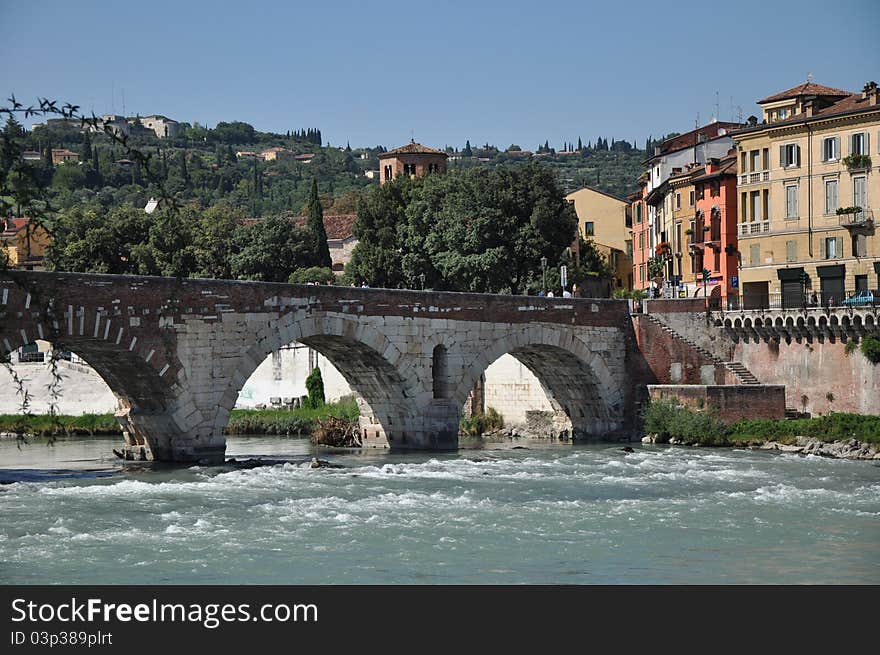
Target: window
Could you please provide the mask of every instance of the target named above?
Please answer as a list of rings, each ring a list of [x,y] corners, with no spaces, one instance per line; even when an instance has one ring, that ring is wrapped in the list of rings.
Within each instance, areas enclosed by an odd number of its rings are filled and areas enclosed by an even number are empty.
[[[750,151],[750,172],[760,171],[760,151],[756,150]]]
[[[796,144],[780,145],[780,166],[784,168],[791,167],[798,167],[800,164],[800,147]]]
[[[636,207],[636,223],[638,224],[642,223],[642,204],[637,202]]]
[[[645,266],[646,265],[642,264],[639,267],[639,278],[640,282],[644,282],[645,280]]]
[[[404,175],[409,175],[413,176],[416,175],[416,165],[414,164],[404,164]]]
[[[761,195],[759,191],[753,191],[751,194],[751,216],[752,222],[762,221],[761,202]]]
[[[681,208],[681,194],[676,192],[675,197],[675,206],[676,210],[680,210]]]
[[[794,219],[798,218],[798,189],[797,185],[785,185],[785,192],[786,205],[785,216],[786,219]]]
[[[756,266],[760,264],[760,245],[750,245],[750,255],[749,262],[751,266]]]
[[[645,234],[646,233],[643,232],[639,233],[639,249],[644,251],[645,247],[645,242],[644,238]]]
[[[769,148],[764,148],[762,151],[763,166],[763,170],[769,170],[770,167]]]
[[[863,257],[867,256],[866,235],[862,234],[854,234],[852,237],[852,248],[854,257]]]
[[[825,215],[834,214],[838,208],[838,180],[825,180]]]
[[[778,117],[781,121],[782,120],[788,117],[788,109],[786,108],[782,108],[778,110]]]
[[[853,187],[853,206],[862,208],[863,210],[867,208],[867,183],[866,185],[867,178],[863,176],[852,177]]]
[[[868,135],[864,131],[859,133],[855,133],[850,136],[850,155],[859,155],[868,154],[869,149],[868,146]]]
[[[748,195],[746,192],[742,192],[741,195],[740,210],[741,208],[741,222],[745,223],[748,222]]]
[[[829,161],[836,161],[839,157],[839,138],[835,136],[836,137],[827,137],[823,139],[822,150],[822,161],[828,162]]]
[[[692,190],[689,193],[689,207],[693,207],[695,203],[695,192],[696,191]]]
[[[842,237],[830,237],[822,239],[823,243],[822,251],[824,259],[833,259],[843,257],[843,241]]]
[[[786,243],[786,262],[797,262],[797,240],[787,240]]]
[[[386,165],[384,168],[384,176],[386,181],[388,181],[392,180],[393,174],[391,165]]]
[[[592,221],[589,221],[585,222],[585,236],[594,236],[594,222]]]

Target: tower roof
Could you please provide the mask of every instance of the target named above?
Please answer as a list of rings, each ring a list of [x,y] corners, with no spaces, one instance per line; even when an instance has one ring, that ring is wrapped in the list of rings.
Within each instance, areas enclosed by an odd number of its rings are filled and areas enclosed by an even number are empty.
[[[441,155],[448,158],[448,154],[442,151],[434,149],[412,141],[412,142],[406,145],[387,152],[380,155],[379,159],[397,156],[403,154],[422,154]]]
[[[851,92],[821,85],[811,82],[807,82],[802,84],[764,98],[757,101],[758,105],[807,95],[841,97],[851,96]]]

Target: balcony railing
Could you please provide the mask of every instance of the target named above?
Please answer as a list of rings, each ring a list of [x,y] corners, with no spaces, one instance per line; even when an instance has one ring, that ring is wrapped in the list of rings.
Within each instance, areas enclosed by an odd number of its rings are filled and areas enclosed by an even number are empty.
[[[771,177],[769,169],[765,171],[762,171],[740,174],[739,179],[741,186],[746,185],[764,182],[769,182]]]
[[[855,304],[845,302],[856,292],[843,293],[843,296],[825,291],[819,291],[814,295],[808,290],[807,296],[799,292],[784,293],[777,292],[760,294],[746,293],[740,296],[729,296],[722,307],[721,298],[710,298],[709,309],[724,309],[729,311],[750,310],[798,309],[845,307],[849,306],[858,307],[868,306],[874,308],[880,306],[880,289],[872,292],[873,298],[866,301]]]
[[[874,214],[872,209],[863,209],[862,211],[858,212],[838,214],[839,224],[845,227],[870,227],[874,222]]]
[[[744,236],[770,232],[770,220],[766,221],[761,221],[746,223],[739,223],[739,235]]]

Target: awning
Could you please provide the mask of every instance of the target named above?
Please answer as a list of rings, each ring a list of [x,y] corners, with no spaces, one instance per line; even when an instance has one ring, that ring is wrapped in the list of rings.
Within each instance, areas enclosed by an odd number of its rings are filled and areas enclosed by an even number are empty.
[[[785,268],[777,269],[778,279],[784,282],[800,282],[801,276],[804,270],[801,266],[797,268]]]
[[[845,278],[845,265],[830,265],[828,266],[817,266],[817,273],[820,278]]]

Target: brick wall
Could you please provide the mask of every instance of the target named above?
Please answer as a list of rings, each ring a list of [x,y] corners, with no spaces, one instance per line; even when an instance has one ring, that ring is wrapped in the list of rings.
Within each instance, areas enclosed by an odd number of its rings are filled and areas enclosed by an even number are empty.
[[[676,338],[655,323],[640,315],[633,315],[633,324],[639,348],[653,375],[653,379],[659,384],[730,384],[727,370],[691,347],[688,343]]]
[[[781,385],[745,385],[729,386],[707,385],[648,385],[649,396],[652,400],[667,399],[676,399],[684,405],[694,409],[711,408],[721,421],[730,423],[743,419],[783,419],[785,412],[785,387]]]

